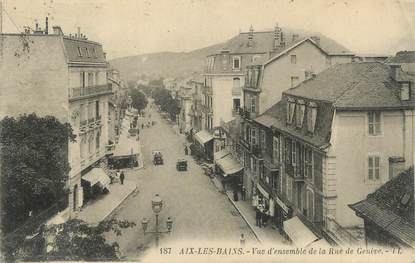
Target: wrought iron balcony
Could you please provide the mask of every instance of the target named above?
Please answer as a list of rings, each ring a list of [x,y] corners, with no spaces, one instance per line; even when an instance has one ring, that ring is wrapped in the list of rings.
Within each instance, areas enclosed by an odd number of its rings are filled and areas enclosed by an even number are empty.
[[[74,100],[88,97],[92,97],[97,95],[108,94],[112,93],[112,86],[108,84],[103,84],[105,85],[98,85],[87,87],[70,88],[69,91],[69,100]]]
[[[259,145],[251,145],[251,151],[253,155],[257,158],[261,159],[263,158],[262,149]]]
[[[264,155],[264,167],[269,170],[272,171],[278,171],[279,169],[279,165],[280,165],[278,161],[274,160],[271,156],[267,155]]]

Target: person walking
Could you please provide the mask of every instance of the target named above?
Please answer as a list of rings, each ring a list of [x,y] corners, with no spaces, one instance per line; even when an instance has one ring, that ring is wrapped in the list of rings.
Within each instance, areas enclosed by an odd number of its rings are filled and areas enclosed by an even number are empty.
[[[188,156],[188,149],[187,145],[186,144],[184,151],[186,156],[187,154]]]
[[[246,199],[246,189],[243,185],[242,187],[241,192],[241,197],[244,202]]]
[[[261,215],[259,210],[258,207],[255,207],[256,217],[256,226],[260,227],[261,229]]]
[[[120,175],[120,181],[122,185],[123,185],[123,184],[125,177],[123,170]]]
[[[233,198],[235,202],[239,200],[238,196],[238,192],[235,188],[233,191]]]

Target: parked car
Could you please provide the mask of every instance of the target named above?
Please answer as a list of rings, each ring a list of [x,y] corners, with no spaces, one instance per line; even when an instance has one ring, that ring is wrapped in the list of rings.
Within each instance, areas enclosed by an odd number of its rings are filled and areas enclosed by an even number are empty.
[[[187,171],[187,160],[183,159],[179,159],[177,162],[176,167],[177,171]]]

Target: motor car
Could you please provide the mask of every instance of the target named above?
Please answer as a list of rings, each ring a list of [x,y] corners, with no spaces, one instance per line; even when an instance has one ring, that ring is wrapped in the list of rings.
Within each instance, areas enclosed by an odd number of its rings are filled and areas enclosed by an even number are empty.
[[[176,164],[176,167],[177,171],[187,171],[187,160],[183,159],[179,159]]]
[[[162,153],[159,151],[153,151],[152,156],[153,154],[153,164],[156,165],[163,165],[164,162],[163,159]]]

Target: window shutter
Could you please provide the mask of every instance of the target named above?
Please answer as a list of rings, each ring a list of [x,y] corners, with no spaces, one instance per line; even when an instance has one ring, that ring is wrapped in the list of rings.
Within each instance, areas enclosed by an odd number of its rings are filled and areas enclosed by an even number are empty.
[[[369,180],[373,180],[373,157],[369,157],[368,162],[368,176]]]

